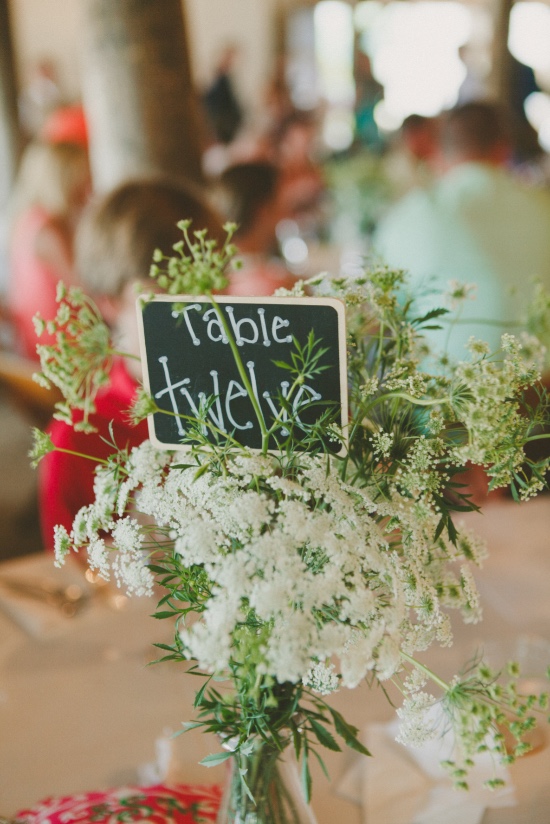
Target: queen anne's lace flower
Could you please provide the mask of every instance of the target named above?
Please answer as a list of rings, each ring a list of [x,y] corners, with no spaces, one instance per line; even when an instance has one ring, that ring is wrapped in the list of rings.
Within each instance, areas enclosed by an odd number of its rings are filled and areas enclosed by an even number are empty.
[[[373,445],[373,450],[376,457],[384,459],[385,458],[389,458],[394,439],[393,433],[389,432],[379,432],[372,435],[370,440]]]
[[[70,552],[71,546],[71,542],[70,537],[66,529],[61,525],[56,525],[54,528],[54,544],[55,562],[56,566],[62,566],[65,560],[66,555]]]
[[[367,493],[345,484],[334,472],[327,473],[325,457],[306,457],[289,480],[274,474],[278,468],[271,458],[244,458],[227,464],[225,474],[203,473],[199,478],[193,468],[180,468],[175,457],[168,461],[147,443],[130,452],[126,477],[117,484],[114,475],[101,467],[96,484],[99,500],[79,513],[71,537],[76,544],[87,544],[91,565],[107,578],[111,574],[131,592],[150,593],[153,579],[148,567],[143,524],[133,518],[118,515],[121,496],[134,495],[142,514],[159,529],[168,529],[176,552],[186,568],[204,568],[211,592],[197,621],[182,630],[181,638],[190,655],[199,656],[202,667],[213,672],[227,670],[233,653],[232,634],[251,610],[268,630],[262,637],[261,668],[281,682],[302,680],[317,662],[331,659],[343,686],[355,686],[370,669],[386,680],[400,667],[399,649],[404,643],[411,652],[437,637],[446,643],[451,634],[441,611],[443,604],[463,610],[472,620],[477,610],[474,580],[464,572],[452,579],[446,566],[449,556],[475,556],[467,537],[463,538],[464,553],[442,541],[439,563],[432,547],[428,553],[426,537],[435,527],[437,516],[418,502],[401,497],[374,506]],[[407,551],[403,555],[391,550],[392,521],[403,530]],[[419,470],[429,469],[431,459],[419,452],[414,464]],[[106,525],[114,548],[110,549],[102,534]],[[68,546],[67,536],[60,533],[59,546]]]
[[[303,682],[306,686],[310,686],[314,692],[318,692],[322,695],[327,695],[338,690],[338,678],[334,671],[335,667],[334,664],[327,665],[323,660],[313,665],[303,678]]]
[[[438,733],[438,725],[433,718],[433,709],[437,703],[435,697],[425,692],[417,692],[404,700],[402,707],[396,711],[401,721],[400,729],[396,740],[401,743],[418,747],[433,739]]]
[[[97,570],[102,578],[109,581],[110,575],[109,550],[104,540],[100,538],[96,538],[90,542],[87,549],[89,565],[92,570]]]
[[[526,446],[548,422],[547,410],[526,415],[523,391],[539,379],[545,352],[536,338],[504,334],[499,357],[492,356],[483,340],[469,340],[469,359],[443,374],[429,375],[418,366],[428,351],[420,330],[448,312],[442,308],[415,319],[397,300],[405,276],[381,267],[355,280],[318,278],[308,286],[345,298],[348,311],[350,399],[349,449],[337,457],[289,439],[282,449],[268,453],[270,434],[264,432],[264,454],[257,454],[231,441],[208,444],[199,433],[186,459],[146,442],[129,452],[121,451],[96,469],[93,503],[79,510],[70,533],[59,526],[55,532],[56,563],[61,564],[71,548],[87,550],[90,566],[131,593],[149,595],[156,574],[167,591],[160,614],[177,616],[177,636],[170,657],[196,661],[203,672],[234,680],[236,698],[220,698],[205,724],[231,710],[238,721],[248,700],[254,706],[246,724],[264,722],[280,696],[332,692],[340,686],[354,688],[365,678],[388,682],[404,694],[400,740],[418,745],[436,734],[436,710],[445,706],[469,759],[500,712],[497,679],[478,670],[446,685],[413,657],[435,643],[444,648],[452,643],[450,610],[458,611],[466,622],[479,621],[482,612],[471,568],[484,562],[486,547],[452,520],[452,511],[471,508],[455,476],[471,462],[486,469],[492,487],[511,485],[517,497],[528,498],[541,488],[550,460],[541,460],[530,474],[523,472]],[[223,285],[228,246],[219,255],[201,232],[190,238],[187,224],[181,224],[194,258],[169,259],[167,271],[153,270],[162,286],[194,293]],[[69,324],[73,313],[89,313],[87,301],[77,295],[60,310],[58,324]],[[295,735],[313,736],[324,702],[317,696],[313,714]],[[328,416],[320,424],[323,445],[341,437],[340,430]],[[51,381],[59,366],[72,362],[65,348],[60,360],[45,352]],[[469,286],[451,283],[451,303],[470,297]],[[444,692],[440,702],[423,690],[427,674]],[[111,350],[103,346],[96,370],[98,388]],[[52,448],[47,438],[36,437],[35,458]],[[537,324],[544,327],[543,296],[538,295]],[[509,702],[528,717],[512,689]],[[301,382],[315,366],[314,359],[294,381]],[[92,399],[84,397],[78,404],[88,413]],[[292,724],[306,710],[292,708]],[[243,743],[251,728],[245,724],[240,730]],[[81,352],[75,375],[85,366]],[[305,294],[300,282],[291,294]],[[153,398],[139,406],[151,411]],[[70,408],[59,410],[68,420]],[[103,342],[104,326],[96,331]]]

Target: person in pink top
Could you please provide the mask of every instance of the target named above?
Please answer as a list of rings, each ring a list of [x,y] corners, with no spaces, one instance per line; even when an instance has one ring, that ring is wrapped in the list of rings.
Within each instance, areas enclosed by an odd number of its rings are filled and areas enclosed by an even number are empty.
[[[54,316],[56,309],[55,298],[58,280],[72,285],[76,280],[73,263],[73,241],[76,228],[91,190],[91,184],[87,150],[83,135],[73,141],[70,130],[66,133],[58,129],[53,140],[49,135],[28,145],[23,156],[12,200],[12,225],[9,258],[9,275],[6,300],[8,313],[13,329],[14,347],[18,354],[35,360],[37,340],[33,322],[34,315],[38,312],[44,317]]]

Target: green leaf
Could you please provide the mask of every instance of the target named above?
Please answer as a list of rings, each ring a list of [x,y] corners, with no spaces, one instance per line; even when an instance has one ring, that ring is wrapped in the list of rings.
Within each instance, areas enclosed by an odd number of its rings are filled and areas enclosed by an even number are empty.
[[[421,317],[411,320],[411,325],[416,326],[420,326],[424,324],[428,321],[433,319],[439,317],[449,314],[449,310],[445,308],[436,308],[431,310]],[[434,328],[440,328],[439,326]]]
[[[158,565],[152,564],[148,564],[147,566],[150,571],[154,573],[162,575],[169,574],[171,572],[167,569]]]
[[[348,724],[341,715],[335,710],[329,707],[329,710],[333,718],[336,730],[342,737],[348,747],[366,756],[370,756],[371,754],[365,746],[361,743],[357,737],[358,729]]]
[[[195,696],[194,703],[194,707],[198,707],[201,703],[206,689],[211,679],[209,677],[197,692]]]
[[[304,798],[308,804],[311,800],[312,784],[311,774],[309,769],[307,749],[305,747],[302,760],[301,775],[301,780]]]
[[[298,728],[295,724],[291,724],[291,728],[292,732],[294,748],[297,760],[299,760],[301,752],[302,740],[301,734]]]
[[[233,752],[221,752],[217,753],[211,754],[202,759],[199,763],[205,766],[210,767],[216,766],[221,763],[222,763],[233,756]]]
[[[210,469],[209,463],[205,463],[198,469],[194,476],[194,480],[197,480]]]
[[[160,663],[173,660],[174,661],[181,661],[183,657],[181,653],[172,653],[174,654],[164,656],[155,660],[150,661],[148,665],[151,665]]]
[[[528,488],[528,484],[515,472],[513,474],[515,480],[521,488],[527,489]]]
[[[313,754],[316,758],[327,780],[330,780],[330,776],[324,761],[317,751],[313,749],[312,752]]]
[[[244,777],[244,776],[246,772],[245,770],[240,770],[241,781],[247,795],[251,801],[255,804],[256,804],[256,802],[250,789]],[[248,818],[248,815],[245,817]]]
[[[436,530],[434,534],[434,540],[435,542],[439,538],[443,531],[445,527],[445,518],[441,517],[438,523]]]
[[[341,751],[341,748],[332,735],[324,726],[310,717],[308,720],[314,734],[322,745],[330,750],[337,751]]]
[[[182,730],[177,731],[174,735],[178,735],[191,730],[205,726],[203,722],[184,722],[182,725]]]

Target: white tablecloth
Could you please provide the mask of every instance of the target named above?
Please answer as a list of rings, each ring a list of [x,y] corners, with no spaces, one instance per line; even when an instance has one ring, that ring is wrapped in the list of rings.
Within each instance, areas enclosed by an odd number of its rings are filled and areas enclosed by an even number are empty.
[[[488,541],[490,555],[476,576],[484,610],[484,619],[480,624],[466,626],[454,620],[455,643],[450,650],[431,649],[422,659],[443,677],[450,678],[477,651],[483,650],[488,657],[518,648],[515,641],[530,642],[546,656],[546,665],[550,664],[550,600],[548,596],[550,581],[550,496],[543,497],[519,506],[510,501],[492,502],[482,514],[469,513],[463,521]],[[456,793],[455,808],[433,819],[420,812],[406,819],[407,824],[456,824],[471,824],[548,824],[550,820],[550,728],[545,727],[533,752],[515,763],[508,771],[516,804],[508,807],[494,806],[511,800],[496,798],[486,790],[486,810],[477,817],[475,805],[467,806],[468,796]],[[379,765],[369,760],[356,760],[340,780],[339,789],[363,808],[362,824],[404,824],[403,820],[371,820],[365,809],[377,792],[376,782]],[[365,730],[365,743],[377,741],[384,750],[380,755],[389,771],[398,771],[400,757],[418,766],[414,752],[391,742],[379,722],[393,719],[387,708],[378,707],[368,711],[369,718]],[[435,782],[426,782],[425,797],[436,786]],[[411,779],[411,792],[420,786]]]
[[[139,779],[144,765],[155,760],[155,741],[167,730],[177,730],[181,722],[192,719],[192,699],[199,680],[185,675],[182,665],[146,665],[156,655],[151,643],[170,640],[170,625],[150,618],[156,601],[133,598],[119,611],[100,598],[76,616],[31,635],[2,612],[0,598],[0,814],[9,815],[45,796],[106,788]],[[550,641],[550,551],[550,498],[546,497],[519,507],[510,503],[491,503],[484,516],[467,516],[488,539],[492,554],[478,580],[487,612],[482,626],[461,628],[453,649],[435,652],[436,664],[444,676],[452,673],[479,639],[502,640],[519,633],[534,633]],[[539,755],[530,755],[512,768],[519,808],[486,811],[482,824],[542,824],[550,819],[550,747]],[[343,795],[341,780],[354,763],[353,753],[327,753],[325,758],[332,780],[329,784],[317,767],[314,774],[314,807],[320,824],[364,822],[360,793]],[[177,738],[174,746],[180,772],[188,783],[221,783],[224,768],[207,769],[198,765],[198,760],[217,749],[217,741],[194,730]],[[380,692],[363,686],[353,691],[340,691],[331,701],[351,723],[364,730],[370,723],[390,721],[394,713]],[[16,562],[17,572],[30,578],[52,569],[50,557],[29,557]],[[368,758],[359,779],[368,782]]]

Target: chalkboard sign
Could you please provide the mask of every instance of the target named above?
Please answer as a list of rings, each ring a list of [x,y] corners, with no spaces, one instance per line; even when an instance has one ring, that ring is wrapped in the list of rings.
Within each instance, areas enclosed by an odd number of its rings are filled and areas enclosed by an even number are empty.
[[[346,341],[344,307],[339,300],[320,298],[246,298],[216,297],[218,311],[207,298],[158,295],[143,306],[138,302],[141,349],[145,387],[161,409],[170,414],[156,413],[148,418],[150,439],[159,447],[181,448],[189,423],[183,416],[196,417],[207,401],[212,402],[206,415],[210,426],[203,427],[203,433],[211,439],[214,428],[230,435],[240,443],[254,449],[260,449],[262,444],[261,430],[247,389],[236,364],[229,340],[217,312],[222,312],[238,350],[248,383],[262,412],[268,429],[279,418],[281,425],[275,432],[280,442],[286,435],[284,423],[289,417],[280,398],[286,398],[293,380],[290,372],[276,365],[276,360],[291,364],[295,338],[304,347],[311,331],[327,350],[319,362],[325,369],[293,390],[287,403],[298,417],[293,433],[304,423],[304,430],[318,419],[328,406],[338,409],[337,421],[343,428],[347,422],[347,382],[345,348]],[[341,444],[324,444],[326,450],[340,451]],[[273,438],[270,449],[277,444]]]

